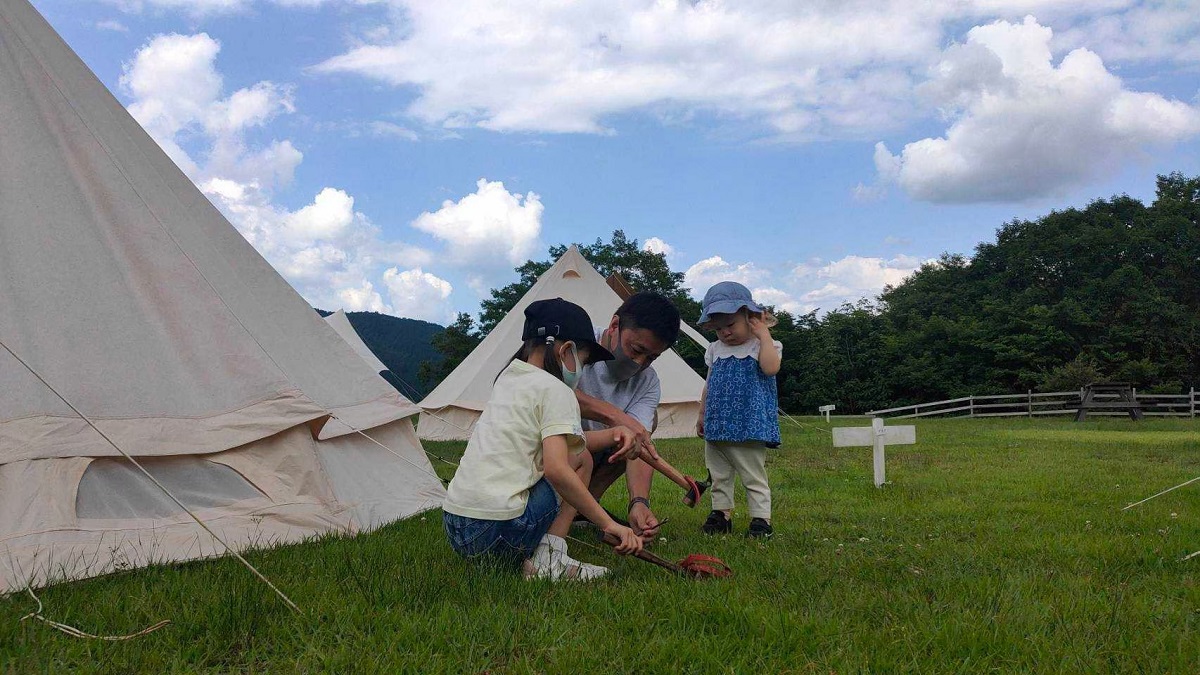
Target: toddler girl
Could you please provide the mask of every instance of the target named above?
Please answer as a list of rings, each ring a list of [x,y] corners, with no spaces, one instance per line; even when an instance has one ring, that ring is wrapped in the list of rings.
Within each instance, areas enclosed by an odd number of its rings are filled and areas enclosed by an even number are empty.
[[[576,510],[620,542],[616,552],[628,555],[642,549],[642,538],[613,520],[586,489],[592,468],[590,451],[616,446],[617,451],[609,461],[622,461],[640,452],[633,433],[623,426],[584,433],[581,428],[580,411],[574,391],[584,363],[615,358],[596,342],[591,320],[582,308],[559,298],[533,302],[526,308],[522,347],[496,379],[491,396],[472,433],[459,467],[449,486],[444,505],[444,527],[452,548],[467,560],[497,560],[521,567],[525,578],[593,579],[604,575],[608,569],[574,560],[567,554],[566,537]]]
[[[766,447],[778,447],[780,440],[776,381],[775,376],[780,369],[782,344],[772,340],[769,328],[776,323],[774,317],[753,301],[750,291],[737,282],[721,282],[709,289],[703,300],[700,326],[717,332],[718,341],[709,344],[705,354],[705,364],[709,367],[697,427],[698,434],[705,439],[705,460],[712,477],[711,497],[713,509],[701,530],[707,534],[729,533],[732,529],[731,513],[734,503],[734,475],[740,476],[747,493],[750,521],[747,537],[771,538],[771,495],[765,468]]]

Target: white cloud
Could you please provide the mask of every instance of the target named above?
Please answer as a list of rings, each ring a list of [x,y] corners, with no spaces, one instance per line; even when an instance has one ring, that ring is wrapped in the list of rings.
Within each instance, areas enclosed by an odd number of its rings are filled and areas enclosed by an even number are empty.
[[[412,311],[431,318],[440,310],[443,320],[450,312],[444,295],[431,274],[420,276],[433,291],[423,297],[424,306],[393,287],[386,265],[409,267],[428,263],[432,258],[428,252],[404,242],[381,240],[380,229],[354,207],[356,200],[347,192],[330,186],[320,190],[307,205],[292,210],[274,203],[274,189],[288,184],[303,155],[289,140],[275,140],[262,147],[251,147],[243,137],[247,129],[266,125],[275,117],[295,112],[291,88],[264,81],[222,97],[222,78],[214,65],[221,44],[207,35],[161,35],[149,41],[126,66],[120,84],[134,99],[128,108],[264,257],[312,304],[332,309],[343,306],[351,310]],[[377,280],[386,285],[391,301],[402,303],[393,307],[375,290]],[[183,146],[186,142],[205,161],[197,163]]]
[[[256,4],[255,0],[104,0],[127,13],[141,13],[147,9],[175,11],[197,18],[245,13]],[[295,8],[309,10],[333,3],[338,0],[270,0],[270,4],[288,8]],[[344,0],[356,4],[371,4],[377,0]]]
[[[412,223],[412,227],[429,234],[446,244],[449,260],[458,265],[506,270],[525,262],[538,246],[544,207],[536,193],[530,192],[524,195],[508,192],[502,182],[481,179],[476,184],[477,190],[457,201],[445,200],[438,211],[421,213]]]
[[[722,281],[735,281],[750,287],[767,278],[767,272],[756,267],[754,263],[750,262],[738,264],[732,264],[726,261],[720,256],[713,256],[695,263],[685,271],[683,286],[692,290],[693,295],[701,298],[710,286]]]
[[[1091,16],[1085,20],[1056,34],[1055,42],[1067,48],[1087,47],[1096,51],[1106,59],[1134,61],[1151,61],[1160,60],[1194,64],[1200,61],[1200,11],[1192,1],[1161,1],[1131,4],[1122,11]]]
[[[897,285],[919,268],[922,260],[908,255],[899,255],[890,259],[853,255],[834,261],[814,259],[786,270],[779,271],[761,268],[750,262],[733,264],[716,255],[698,262],[685,271],[685,286],[691,289],[692,296],[700,300],[711,285],[721,281],[736,281],[748,287],[756,301],[796,314],[835,309],[844,303],[854,303],[863,298],[874,299],[889,285]]]
[[[852,189],[852,196],[855,201],[863,203],[879,201],[886,196],[886,187],[879,184],[868,185],[861,182]]]
[[[846,302],[855,302],[861,298],[873,298],[883,291],[885,286],[897,286],[920,267],[922,261],[912,256],[901,255],[889,260],[880,258],[851,255],[836,261],[824,262],[812,262],[797,266],[792,273],[792,283],[799,292],[800,301],[812,308],[832,309]]]
[[[797,140],[831,136],[856,137],[899,126],[920,116],[913,85],[939,60],[949,31],[994,20],[1017,20],[1030,13],[1044,16],[1063,28],[1067,40],[1106,49],[1114,55],[1200,61],[1200,14],[1190,2],[1027,0],[963,0],[791,3],[776,1],[584,0],[570,3],[470,0],[439,3],[391,0],[392,22],[364,29],[347,51],[315,66],[320,73],[353,73],[418,92],[407,113],[425,123],[453,128],[473,126],[501,131],[608,133],[614,116],[635,111],[671,121],[713,118],[749,124],[775,138]]]
[[[253,4],[253,0],[106,0],[111,4],[128,13],[141,13],[147,8],[177,11],[183,12],[192,16],[200,16],[230,14],[245,11]]]
[[[824,133],[886,126],[905,113],[911,78],[907,66],[922,64],[941,42],[938,12],[908,2],[859,3],[687,2],[636,0],[547,4],[532,1],[496,3],[480,0],[440,3],[396,2],[396,30],[365,38],[351,49],[316,66],[321,73],[352,72],[400,87],[416,87],[420,93],[407,112],[425,123],[450,127],[476,126],[500,131],[607,132],[606,117],[639,109],[677,118],[676,111],[755,121],[775,135],[810,137]]]
[[[751,290],[754,300],[761,305],[767,305],[787,311],[793,314],[803,314],[813,310],[813,308],[806,305],[794,298],[792,294],[787,291],[772,287],[756,287]]]
[[[222,79],[214,67],[215,58],[220,49],[219,43],[204,33],[188,36],[174,34],[157,36],[140,49],[132,62],[126,63],[119,84],[136,99],[129,107],[130,112],[156,140],[171,139],[186,128],[203,120],[211,107],[217,102],[222,86]]]
[[[450,283],[432,274],[423,271],[419,268],[401,271],[393,267],[384,272],[384,279],[394,311],[404,316],[445,324],[452,320],[454,315],[445,303],[453,289]]]
[[[283,232],[290,238],[299,241],[323,239],[328,240],[338,238],[354,223],[353,198],[343,191],[331,188],[324,188],[316,197],[313,203],[286,217]]]
[[[410,141],[416,141],[420,140],[420,136],[414,131],[408,128],[392,122],[382,121],[372,121],[368,126],[371,132],[375,136],[396,138],[401,140]]]
[[[660,238],[656,237],[652,237],[644,241],[642,249],[654,253],[669,256],[675,252],[675,248]]]
[[[1159,95],[1127,90],[1095,53],[1083,48],[1070,52],[1055,66],[1050,47],[1052,31],[1029,16],[1020,24],[997,22],[971,29],[966,43],[948,48],[925,91],[944,108],[952,123],[943,138],[927,138],[908,144],[895,156],[882,143],[876,146],[875,162],[881,180],[894,180],[916,199],[938,202],[1009,201],[1051,195],[1111,172],[1149,147],[1185,140],[1200,134],[1200,109]]]
[[[128,33],[129,31],[128,27],[116,20],[101,20],[95,24],[97,29],[118,32]]]

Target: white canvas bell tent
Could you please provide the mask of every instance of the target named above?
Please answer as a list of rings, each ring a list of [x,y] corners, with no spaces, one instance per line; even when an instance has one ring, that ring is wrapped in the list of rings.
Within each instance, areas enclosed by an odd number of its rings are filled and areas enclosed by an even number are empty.
[[[344,310],[340,309],[325,317],[326,321],[375,373],[381,373],[388,370],[387,366],[381,362],[371,349],[367,346],[351,323]]]
[[[295,541],[329,531],[359,531],[439,505],[444,494],[410,423],[418,409],[375,374],[205,198],[26,0],[0,0],[0,344],[0,461],[0,593],[149,564],[222,555],[226,550],[116,449],[132,456],[234,549]]]
[[[338,311],[325,317],[326,321],[360,357],[373,371],[377,373],[389,384],[405,395],[420,397],[421,392],[403,379],[395,372],[391,370],[383,363],[363,340],[361,336],[354,327],[345,311],[340,309]]]
[[[582,306],[597,326],[607,325],[622,300],[575,246],[571,246],[542,276],[488,335],[420,404],[423,411],[418,424],[418,435],[425,440],[462,440],[468,438],[491,393],[493,382],[521,344],[525,307],[537,300],[560,297]],[[693,435],[704,381],[671,349],[657,359],[652,366],[660,377],[661,397],[655,438],[673,438]]]

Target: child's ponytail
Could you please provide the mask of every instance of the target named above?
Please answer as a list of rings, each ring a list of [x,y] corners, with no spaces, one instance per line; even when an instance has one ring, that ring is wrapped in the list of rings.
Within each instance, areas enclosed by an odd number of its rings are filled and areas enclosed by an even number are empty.
[[[509,361],[520,360],[528,362],[530,358],[540,346],[542,350],[542,369],[559,380],[563,380],[562,368],[555,347],[555,341],[553,337],[548,338],[537,337],[526,340]]]

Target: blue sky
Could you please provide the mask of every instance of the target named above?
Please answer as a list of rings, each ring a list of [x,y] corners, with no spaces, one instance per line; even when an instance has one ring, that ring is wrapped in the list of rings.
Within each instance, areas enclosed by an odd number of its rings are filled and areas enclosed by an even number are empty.
[[[476,312],[488,289],[514,280],[513,266],[555,244],[606,238],[616,228],[664,252],[698,295],[718,280],[746,282],[760,299],[794,311],[824,310],[875,293],[945,251],[969,253],[1004,223],[1123,192],[1149,201],[1158,172],[1200,173],[1200,2],[946,0],[930,2],[686,2],[618,0],[563,2],[413,2],[394,0],[35,0],[34,5],[251,242],[317,307],[380,311],[445,323],[458,311]]]

